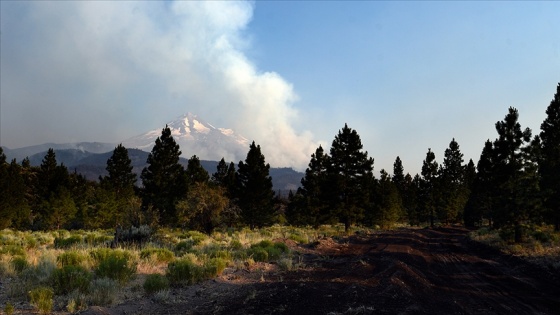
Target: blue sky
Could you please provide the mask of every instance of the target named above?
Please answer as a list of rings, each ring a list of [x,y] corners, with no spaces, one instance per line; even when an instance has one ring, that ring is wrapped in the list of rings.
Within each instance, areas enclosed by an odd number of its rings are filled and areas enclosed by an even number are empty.
[[[231,128],[260,144],[267,160],[274,166],[291,166],[302,170],[319,143],[328,148],[337,132],[346,123],[360,134],[365,149],[374,159],[376,172],[383,168],[391,172],[396,155],[402,158],[406,172],[414,174],[419,171],[428,148],[432,148],[439,163],[452,138],[457,140],[466,159],[477,160],[485,141],[496,137],[494,123],[504,118],[510,105],[519,109],[521,124],[537,133],[560,78],[560,2],[424,2],[334,1],[180,2],[43,2],[1,2],[1,74],[0,143],[10,148],[48,142],[94,141],[119,142],[140,133],[160,127],[181,114],[192,112],[216,126]]]

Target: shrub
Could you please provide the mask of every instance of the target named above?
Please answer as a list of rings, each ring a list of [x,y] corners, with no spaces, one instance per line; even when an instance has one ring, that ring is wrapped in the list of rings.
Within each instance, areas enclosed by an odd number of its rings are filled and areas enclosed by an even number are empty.
[[[204,264],[204,278],[213,278],[217,276],[222,274],[227,265],[227,261],[225,259],[221,258],[213,258],[209,260]]]
[[[180,285],[185,284],[187,285],[196,283],[202,280],[203,272],[203,268],[193,262],[189,259],[184,258],[170,263],[167,271],[166,276],[171,284],[176,285]]]
[[[90,304],[99,306],[110,305],[115,301],[115,297],[117,292],[118,284],[115,280],[108,278],[100,278],[92,281],[90,289],[89,300]]]
[[[501,239],[507,242],[513,242],[515,233],[513,229],[513,228],[504,227],[499,231],[499,235]]]
[[[18,255],[19,256],[25,256],[25,250],[22,245],[5,245],[1,247],[0,248],[0,255],[3,254],[8,254],[14,256]]]
[[[185,236],[189,238],[193,241],[193,245],[198,245],[208,238],[206,235],[200,232],[196,231],[190,231],[186,233]]]
[[[298,234],[291,234],[288,238],[300,244],[307,244],[308,242],[308,238],[300,235]]]
[[[4,313],[7,315],[11,315],[13,314],[15,309],[13,305],[9,301],[5,303],[4,309]]]
[[[105,258],[100,261],[94,273],[99,277],[106,277],[111,279],[116,280],[121,284],[125,284],[127,282],[135,275],[137,266],[135,262],[132,262],[131,256],[128,252],[124,251],[110,251]]]
[[[144,290],[148,294],[152,294],[169,289],[169,282],[168,278],[162,275],[158,274],[149,274],[146,279],[143,285]]]
[[[175,252],[180,253],[185,253],[191,250],[194,244],[194,242],[190,239],[188,240],[186,240],[178,242],[175,246]]]
[[[142,250],[140,254],[140,258],[144,259],[148,259],[155,256],[155,260],[160,263],[167,263],[171,261],[175,258],[175,256],[173,252],[167,249],[163,248],[147,248],[143,250]]]
[[[268,240],[264,240],[260,242],[252,245],[248,253],[252,256],[255,261],[265,262],[269,260],[274,260],[279,259],[282,254],[288,252],[289,250],[286,244],[279,242],[274,243]]]
[[[113,250],[109,248],[97,248],[91,251],[90,252],[90,256],[92,257],[96,264],[98,264],[103,260],[107,258],[114,250]]]
[[[248,252],[251,257],[252,255],[253,260],[259,262],[267,262],[268,260],[268,253],[264,248],[258,247],[253,247]]]
[[[547,243],[551,241],[551,234],[545,231],[537,230],[533,232],[533,235],[534,239],[540,242],[542,242]]]
[[[55,238],[54,243],[55,248],[60,249],[64,249],[69,248],[76,245],[76,244],[80,244],[84,241],[83,240],[82,236],[78,235],[72,235],[67,238],[63,238],[59,237]]]
[[[73,266],[79,265],[86,260],[85,256],[79,252],[74,250],[70,250],[72,251],[67,251],[60,254],[57,258],[57,264],[61,267],[67,266],[70,265],[75,265]]]
[[[83,293],[87,292],[89,288],[90,282],[92,277],[90,272],[81,266],[70,265],[66,265],[60,269],[55,270],[52,275],[52,283],[56,294],[67,294],[75,290],[77,290]]]
[[[24,256],[18,256],[13,256],[10,262],[11,265],[15,272],[19,274],[20,273],[26,268],[30,265],[29,264]]]
[[[48,314],[52,311],[53,305],[53,292],[50,288],[46,287],[40,287],[33,289],[29,292],[30,302],[34,306],[38,309],[40,314]]]
[[[243,249],[243,247],[242,243],[238,240],[235,239],[230,242],[230,248],[233,250],[239,250]]]

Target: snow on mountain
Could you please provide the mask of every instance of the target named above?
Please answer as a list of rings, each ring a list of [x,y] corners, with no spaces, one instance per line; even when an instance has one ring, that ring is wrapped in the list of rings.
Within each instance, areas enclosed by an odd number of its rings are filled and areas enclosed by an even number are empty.
[[[187,113],[168,123],[167,124],[175,141],[179,144],[183,157],[188,158],[196,154],[200,159],[218,161],[223,157],[227,161],[237,162],[245,159],[250,144],[249,140],[240,135],[236,134],[232,129],[218,128],[202,120],[192,113]],[[128,148],[135,148],[146,151],[151,151],[157,137],[162,136],[160,135],[163,128],[149,131],[145,133],[126,140],[121,143]]]

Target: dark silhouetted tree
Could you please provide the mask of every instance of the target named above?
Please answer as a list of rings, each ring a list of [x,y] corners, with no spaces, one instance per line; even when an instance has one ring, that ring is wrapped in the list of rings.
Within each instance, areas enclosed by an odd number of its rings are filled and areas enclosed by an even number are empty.
[[[186,172],[187,180],[190,186],[196,183],[208,183],[209,179],[209,174],[202,166],[199,159],[196,155],[193,155],[188,161]]]
[[[454,223],[463,219],[463,211],[468,198],[469,191],[465,183],[465,167],[463,164],[463,155],[460,151],[459,145],[454,138],[453,138],[445,152],[440,177],[440,189],[442,206],[438,210],[438,216],[440,220],[449,223]]]
[[[364,212],[370,205],[370,199],[372,190],[373,174],[373,159],[368,157],[367,151],[362,151],[363,148],[360,137],[356,131],[351,129],[345,124],[344,128],[336,135],[331,146],[328,170],[328,189],[327,193],[329,197],[330,205],[332,211],[345,226],[346,231],[355,223],[364,217]]]
[[[328,174],[328,169],[327,171],[329,156],[323,152],[325,151],[320,145],[312,155],[304,176],[301,181],[301,186],[295,196],[292,196],[291,205],[288,211],[288,220],[291,224],[298,225],[310,225],[317,226],[322,223],[329,223],[333,221],[330,215],[326,201],[328,199],[325,195],[326,190],[325,186]]]
[[[163,223],[169,225],[174,225],[176,222],[176,204],[180,199],[185,197],[187,190],[187,183],[184,168],[179,162],[181,152],[179,146],[172,137],[170,128],[167,125],[162,131],[161,136],[156,139],[155,144],[147,159],[148,166],[143,169],[141,176],[144,188],[143,191],[143,205],[146,210],[152,209],[157,215],[159,220]]]
[[[541,125],[541,131],[540,135],[541,145],[539,164],[540,186],[544,196],[544,204],[546,208],[545,219],[550,223],[554,224],[556,232],[560,230],[560,82],[557,87],[556,93],[546,111],[547,116]]]
[[[531,137],[531,131],[528,127],[523,131],[518,121],[519,115],[515,108],[510,107],[503,121],[497,121],[496,128],[499,137],[494,142],[494,150],[495,166],[494,177],[497,189],[496,200],[493,204],[495,211],[495,224],[500,227],[513,226],[515,233],[515,241],[520,242],[523,238],[522,224],[527,220],[531,219],[535,206],[536,195],[538,189],[535,168],[527,157],[527,151]]]
[[[137,177],[133,170],[131,159],[129,158],[128,151],[121,143],[114,150],[112,156],[108,159],[106,168],[108,175],[103,178],[101,182],[105,182],[115,191],[117,198],[129,198],[134,192],[134,186],[136,183]]]
[[[421,172],[422,177],[420,189],[420,201],[422,209],[422,222],[427,217],[429,220],[431,228],[434,226],[434,217],[436,212],[439,199],[438,198],[438,164],[434,153],[429,148],[424,161]]]
[[[274,209],[273,205],[274,193],[272,189],[272,180],[269,174],[270,165],[265,163],[265,157],[261,152],[261,148],[253,140],[248,153],[245,162],[241,161],[239,162],[237,174],[238,188],[236,195],[238,199],[238,204],[241,210],[241,215],[244,221],[251,229],[264,226],[271,224],[274,214]]]

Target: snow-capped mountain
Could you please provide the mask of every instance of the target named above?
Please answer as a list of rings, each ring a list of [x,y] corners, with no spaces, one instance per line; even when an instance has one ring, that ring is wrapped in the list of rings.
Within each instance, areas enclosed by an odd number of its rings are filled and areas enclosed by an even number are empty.
[[[236,134],[232,129],[218,128],[200,119],[192,113],[188,113],[172,121],[167,123],[174,139],[180,147],[183,157],[188,158],[196,154],[200,159],[218,161],[223,157],[227,161],[237,162],[245,159],[250,144],[249,140],[240,135]],[[157,137],[161,136],[162,128],[153,130],[126,140],[122,142],[123,146],[130,148],[135,148],[146,151],[151,151]]]

